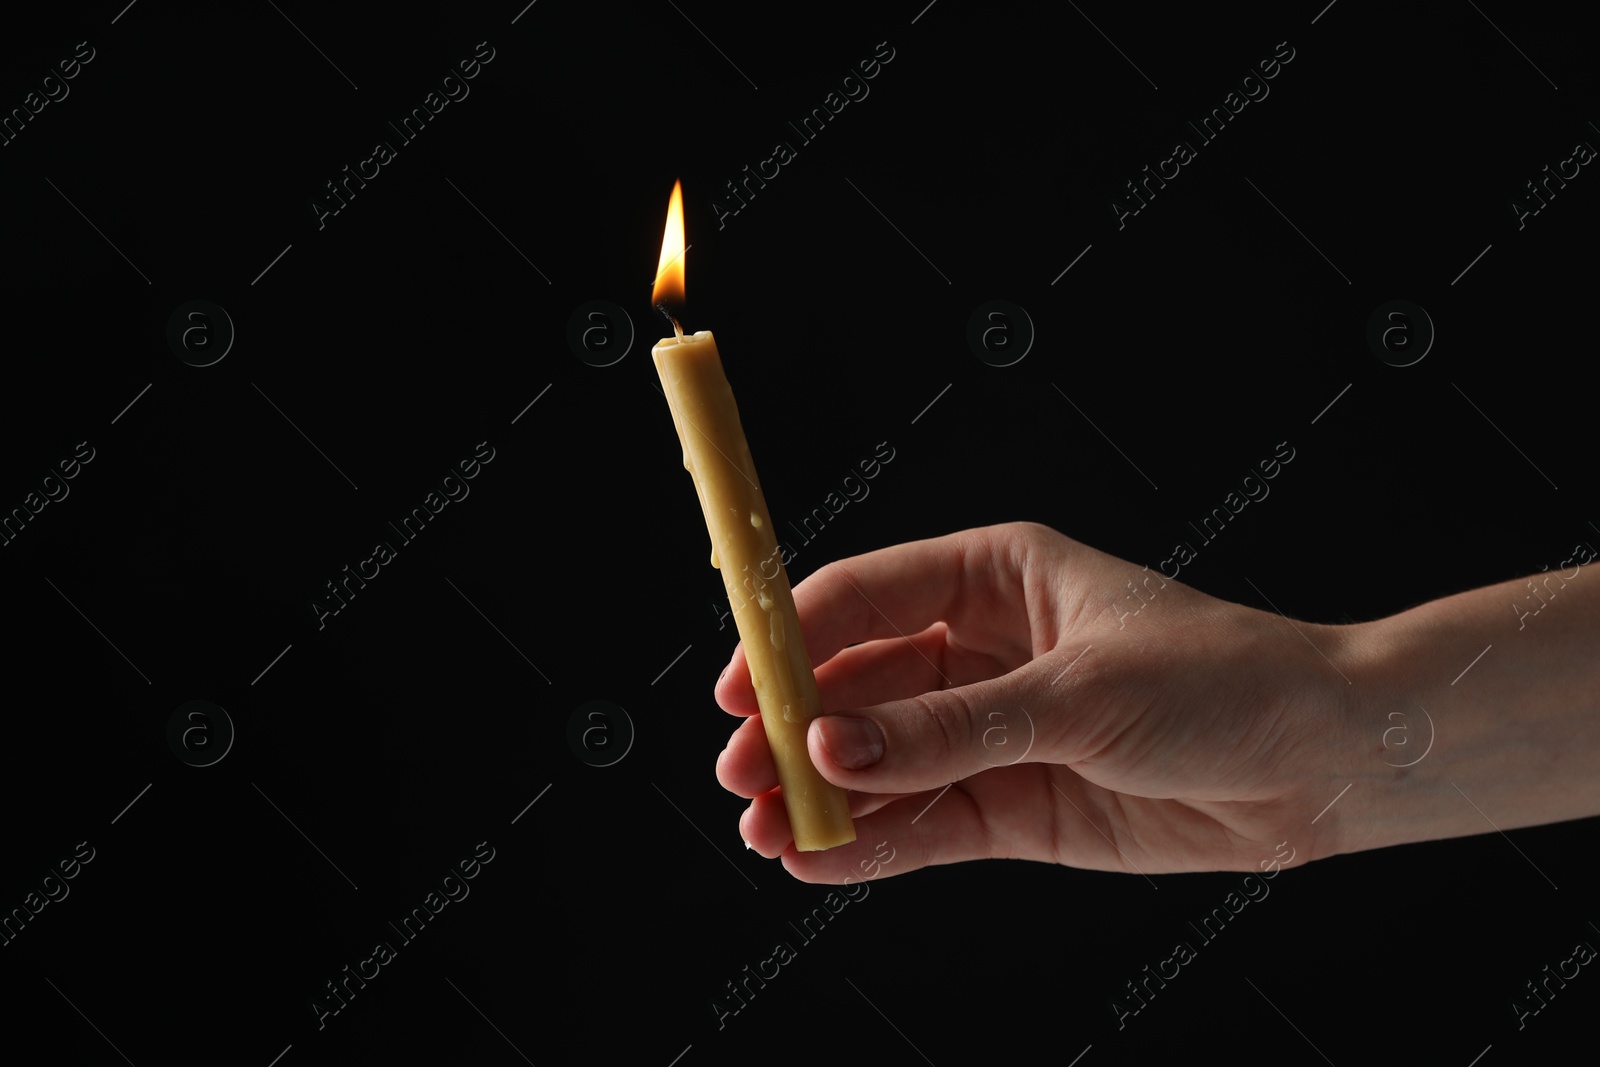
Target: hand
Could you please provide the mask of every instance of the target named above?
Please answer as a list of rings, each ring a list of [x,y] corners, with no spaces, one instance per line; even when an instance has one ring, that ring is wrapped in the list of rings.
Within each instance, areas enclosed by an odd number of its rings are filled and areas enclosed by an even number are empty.
[[[1348,628],[1311,625],[1220,600],[1088,547],[1039,524],[1015,522],[892,547],[826,565],[795,588],[794,595],[824,711],[808,728],[809,755],[824,777],[848,790],[857,841],[823,852],[796,851],[741,645],[715,688],[716,701],[730,713],[745,717],[717,762],[719,782],[752,802],[740,820],[741,834],[752,847],[807,882],[841,883],[886,840],[895,846],[889,874],[975,858],[1017,858],[1129,873],[1257,869],[1285,841],[1303,861],[1336,852],[1331,817],[1320,827],[1307,821],[1343,785],[1325,753],[1330,743],[1362,745],[1348,735],[1350,685],[1336,667]]]

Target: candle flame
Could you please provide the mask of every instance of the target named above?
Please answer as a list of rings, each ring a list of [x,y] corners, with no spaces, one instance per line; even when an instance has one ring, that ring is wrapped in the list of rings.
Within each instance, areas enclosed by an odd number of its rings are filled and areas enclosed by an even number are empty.
[[[681,181],[675,181],[669,204],[659,264],[652,295],[652,303],[659,305],[681,306],[685,300],[685,272],[684,268],[685,250]]]

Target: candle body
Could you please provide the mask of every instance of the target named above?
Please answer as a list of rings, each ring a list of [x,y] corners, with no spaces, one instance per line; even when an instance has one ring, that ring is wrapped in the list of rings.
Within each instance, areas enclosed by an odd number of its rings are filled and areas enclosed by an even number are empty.
[[[772,524],[731,390],[710,330],[690,336],[664,339],[651,350],[683,449],[684,465],[692,475],[712,544],[711,563],[720,570],[742,642],[797,848],[801,851],[818,851],[855,840],[845,791],[824,779],[810,760],[806,740],[809,721],[821,712],[820,698]]]

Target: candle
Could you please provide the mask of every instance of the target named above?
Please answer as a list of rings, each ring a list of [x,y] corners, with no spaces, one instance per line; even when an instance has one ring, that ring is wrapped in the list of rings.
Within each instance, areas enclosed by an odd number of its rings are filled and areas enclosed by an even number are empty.
[[[675,335],[659,342],[651,351],[683,450],[683,464],[691,474],[711,540],[711,566],[720,569],[743,646],[797,849],[816,852],[855,840],[845,791],[824,779],[810,760],[806,740],[809,721],[822,712],[818,691],[774,531],[736,405],[711,331],[686,335],[671,314]],[[681,182],[672,191],[653,301],[664,310],[684,299],[684,246]]]

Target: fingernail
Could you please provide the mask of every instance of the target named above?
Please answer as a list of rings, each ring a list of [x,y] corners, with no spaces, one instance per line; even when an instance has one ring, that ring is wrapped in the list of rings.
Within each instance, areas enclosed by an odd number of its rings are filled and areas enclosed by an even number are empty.
[[[753,848],[753,847],[747,839],[744,843],[745,850],[749,850]]]
[[[822,744],[831,759],[844,769],[862,769],[877,763],[883,755],[885,747],[882,731],[876,723],[870,719],[839,716],[824,716],[817,719]]]

